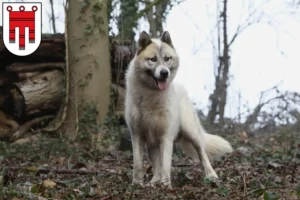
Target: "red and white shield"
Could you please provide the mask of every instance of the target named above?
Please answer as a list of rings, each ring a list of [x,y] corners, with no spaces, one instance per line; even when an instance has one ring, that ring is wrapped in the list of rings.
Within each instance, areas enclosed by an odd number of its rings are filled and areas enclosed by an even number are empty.
[[[6,47],[10,52],[16,55],[21,56],[26,56],[31,54],[36,51],[39,46],[41,42],[42,30],[42,3],[24,2],[6,2],[2,4],[3,22],[3,40]]]

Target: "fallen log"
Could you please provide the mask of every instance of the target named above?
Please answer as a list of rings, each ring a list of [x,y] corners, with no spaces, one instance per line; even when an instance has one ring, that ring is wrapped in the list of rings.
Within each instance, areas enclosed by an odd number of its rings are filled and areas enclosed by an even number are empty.
[[[33,53],[27,56],[16,56],[6,49],[2,39],[2,34],[0,34],[0,58],[1,62],[0,69],[2,69],[6,66],[11,64],[17,61],[18,62],[30,63],[35,62],[33,63],[54,62],[65,62],[65,47],[64,34],[43,35],[42,38],[41,42],[37,50]]]
[[[65,63],[65,43],[64,34],[43,34],[42,37],[41,43],[37,50],[33,53],[27,56],[16,56],[8,51],[5,47],[2,39],[2,35],[0,31],[0,59],[1,61],[0,66],[0,70],[5,71],[6,67],[16,62],[21,63],[51,63],[49,62],[55,63],[59,62],[61,63]],[[113,83],[117,83],[124,82],[124,73],[128,67],[129,63],[133,57],[136,49],[134,43],[131,41],[124,41],[112,40],[110,48],[111,61],[112,75],[112,79]],[[33,68],[31,71],[23,69],[25,70],[18,70],[18,72],[32,72]],[[51,68],[57,68],[56,66]]]
[[[11,72],[2,72],[4,73],[0,73],[0,86],[10,83],[17,81],[19,81],[19,77],[17,73]]]
[[[8,115],[2,111],[0,109],[0,139],[3,139],[10,138],[15,131],[19,128],[19,124]]]
[[[34,125],[38,123],[40,123],[44,121],[48,121],[56,117],[54,116],[56,115],[48,115],[44,116],[32,119],[33,120],[28,121],[21,126],[20,126],[16,132],[14,132],[10,138],[10,142],[13,142],[22,137],[25,133],[29,131],[30,128]]]
[[[25,103],[23,95],[18,86],[14,84],[5,84],[7,85],[0,86],[0,110],[17,120],[21,118],[24,114],[25,110]]]
[[[0,31],[0,109],[2,108],[19,123],[22,124],[29,120],[46,115],[53,115],[59,110],[63,101],[64,91],[65,86],[64,82],[65,58],[66,54],[65,49],[65,41],[64,34],[58,34],[42,35],[41,43],[38,49],[32,54],[28,56],[15,56],[6,49],[2,39],[2,34]],[[112,82],[120,86],[125,87],[124,80],[124,74],[130,61],[134,57],[135,47],[133,41],[120,41],[114,40],[111,44],[110,48],[112,75]],[[118,88],[118,98],[116,102],[116,113],[119,113],[123,99],[122,98],[124,91]]]
[[[64,73],[58,70],[52,70],[40,74],[33,77],[24,81],[15,84],[18,86],[24,97],[24,100],[26,107],[25,111],[26,115],[32,115],[38,113],[42,113],[47,110],[51,110],[55,111],[58,110],[62,102],[64,92],[63,87],[64,89]]]
[[[22,73],[18,73],[18,75],[19,81],[23,81],[33,77],[41,73],[39,72],[20,72]]]
[[[11,83],[16,82],[23,81],[36,75],[40,73],[40,72],[36,71],[38,72],[19,72],[21,73],[13,72],[6,72],[0,73],[0,86],[6,85],[9,84],[13,84]]]
[[[6,71],[11,72],[32,72],[50,70],[56,69],[63,70],[65,67],[65,63],[63,62],[50,62],[48,63],[39,63],[35,64],[29,63],[15,63],[6,67]]]

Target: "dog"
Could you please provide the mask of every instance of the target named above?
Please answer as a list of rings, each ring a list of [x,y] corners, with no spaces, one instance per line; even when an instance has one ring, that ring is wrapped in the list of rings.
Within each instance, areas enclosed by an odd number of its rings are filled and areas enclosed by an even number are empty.
[[[153,173],[153,177],[147,185],[154,186],[157,182],[171,188],[171,165],[174,142],[177,142],[184,152],[194,158],[197,157],[202,163],[206,177],[212,179],[217,179],[218,177],[211,164],[209,159],[232,152],[232,148],[229,142],[219,136],[206,133],[202,126],[192,103],[188,96],[186,89],[180,84],[173,81],[179,67],[179,57],[176,52],[168,31],[164,31],[160,38],[152,38],[144,30],[140,35],[138,41],[138,47],[134,57],[131,61],[125,74],[126,91],[125,98],[125,121],[131,133],[132,146],[133,152],[133,175],[132,184],[136,184],[143,185],[143,158],[145,147],[147,148],[148,154],[152,164]]]

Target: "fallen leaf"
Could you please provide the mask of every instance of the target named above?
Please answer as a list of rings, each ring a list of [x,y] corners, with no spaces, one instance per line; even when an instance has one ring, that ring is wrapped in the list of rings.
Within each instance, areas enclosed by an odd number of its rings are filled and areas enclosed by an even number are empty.
[[[35,166],[28,166],[26,169],[29,171],[33,172],[37,172],[38,170],[39,169]]]
[[[282,178],[280,176],[276,176],[274,180],[276,183],[281,183],[282,182]]]
[[[272,162],[269,162],[268,165],[270,167],[277,168],[282,166],[283,165]]]
[[[94,175],[92,178],[91,184],[90,182],[91,186],[95,186],[100,184]]]
[[[249,151],[248,152],[248,148],[244,147],[240,147],[236,149],[236,151],[244,155],[247,155]]]
[[[46,188],[52,188],[56,186],[57,184],[54,182],[48,179],[43,181],[43,186]]]
[[[74,192],[78,192],[79,194],[80,190],[76,188],[77,189],[73,189]]]
[[[38,196],[38,200],[49,200],[43,197],[39,196]]]
[[[245,143],[245,144],[248,143],[248,134],[244,131],[240,133],[239,134],[239,135],[241,139],[241,141]]]

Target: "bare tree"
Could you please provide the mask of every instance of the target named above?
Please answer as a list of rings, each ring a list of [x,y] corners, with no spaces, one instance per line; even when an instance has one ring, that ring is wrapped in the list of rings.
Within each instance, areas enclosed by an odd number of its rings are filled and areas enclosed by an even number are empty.
[[[244,129],[248,132],[253,132],[255,126],[257,127],[256,130],[265,129],[271,125],[274,127],[279,124],[289,124],[295,121],[295,124],[299,123],[300,109],[299,110],[300,100],[300,94],[296,92],[288,91],[281,91],[278,84],[270,88],[261,92],[259,102],[255,107],[252,112],[248,115],[244,123]],[[262,110],[267,107],[270,109]]]
[[[138,5],[139,1],[137,0],[121,0],[119,1],[120,5],[120,14],[118,18],[118,23],[119,37],[124,39],[133,40],[134,40],[135,33],[133,29],[137,27],[137,24],[138,18],[135,17],[135,16],[138,11]]]
[[[152,37],[157,37],[161,35],[163,30],[163,22],[165,22],[166,17],[172,6],[177,5],[185,0],[145,0],[141,1],[135,0],[120,0],[120,8],[121,12],[119,18],[118,16],[118,21],[119,37],[132,40],[134,39],[135,33],[134,29],[138,26],[138,20],[144,17],[148,21],[150,26],[150,30],[149,32]],[[139,10],[139,4],[141,4],[145,7],[143,9]]]
[[[150,32],[151,37],[155,37],[154,38],[158,37],[162,34],[163,30],[163,23],[165,22],[167,15],[171,9],[174,5],[177,5],[184,1],[185,0],[159,0],[157,1],[158,3],[154,5],[155,4],[152,3],[156,1],[146,0],[144,1],[146,9],[148,6],[149,8],[149,10],[145,13],[145,17],[149,23],[150,29],[149,34]]]
[[[255,23],[258,23],[262,19],[263,13],[260,8],[267,3],[267,1],[257,7],[250,6],[249,14],[245,21],[238,25],[234,34],[230,37],[227,30],[228,22],[227,18],[228,14],[228,1],[226,0],[221,1],[217,0],[217,6],[216,10],[217,12],[216,27],[215,25],[217,39],[213,42],[213,46],[215,61],[214,63],[215,67],[215,88],[213,92],[210,96],[210,109],[208,115],[208,120],[210,124],[214,124],[218,115],[219,118],[218,122],[221,126],[224,122],[224,117],[227,97],[227,93],[229,82],[230,62],[231,56],[230,58],[231,46],[235,41],[237,37],[241,34],[243,30]]]
[[[150,30],[149,32],[152,37],[156,38],[160,36],[162,34],[163,30],[163,23],[165,20],[167,7],[171,4],[171,1],[169,0],[161,0],[160,3],[152,7],[147,13],[146,17],[148,21],[150,26]],[[146,6],[151,4],[151,1],[149,0],[144,2],[146,3]]]
[[[51,18],[50,19],[52,23],[53,33],[56,34],[56,25],[55,18],[54,7],[53,0],[49,0],[51,8]]]

